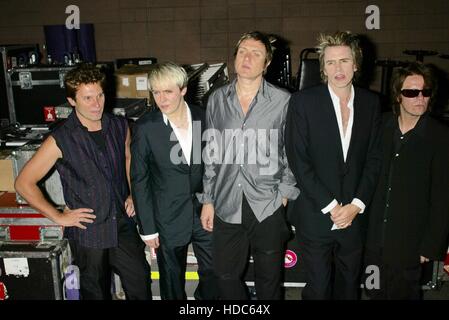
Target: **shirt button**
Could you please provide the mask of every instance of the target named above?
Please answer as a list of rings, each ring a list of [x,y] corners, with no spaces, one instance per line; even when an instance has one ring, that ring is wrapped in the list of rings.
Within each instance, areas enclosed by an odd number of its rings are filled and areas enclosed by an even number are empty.
[[[395,154],[395,157],[398,157],[399,155],[399,153]]]
[[[387,219],[382,220],[384,221],[385,224],[387,221]]]
[[[405,138],[403,137],[402,135],[400,138],[401,140]]]
[[[388,187],[388,191],[391,191],[392,190],[391,186],[389,189]]]
[[[240,164],[240,167],[243,167],[243,164]]]
[[[386,207],[389,208],[389,204],[386,204]]]

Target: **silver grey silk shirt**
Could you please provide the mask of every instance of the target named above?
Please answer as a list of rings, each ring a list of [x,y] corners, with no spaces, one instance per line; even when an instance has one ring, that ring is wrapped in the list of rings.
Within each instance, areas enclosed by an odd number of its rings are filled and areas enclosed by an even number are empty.
[[[284,144],[284,128],[290,94],[286,91],[274,86],[263,79],[258,92],[251,103],[245,116],[240,105],[236,91],[236,80],[214,91],[209,98],[206,113],[206,138],[206,146],[202,153],[205,164],[205,172],[203,178],[203,193],[197,193],[198,200],[202,203],[213,203],[215,214],[225,222],[237,224],[242,223],[242,199],[244,194],[259,223],[273,214],[282,204],[282,198],[296,199],[299,193],[294,176],[288,166]]]

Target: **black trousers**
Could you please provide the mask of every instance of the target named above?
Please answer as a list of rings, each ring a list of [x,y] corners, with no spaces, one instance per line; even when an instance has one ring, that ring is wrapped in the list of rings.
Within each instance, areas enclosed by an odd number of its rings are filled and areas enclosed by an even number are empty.
[[[172,246],[161,241],[160,246],[157,250],[157,259],[160,275],[160,285],[161,299],[166,300],[186,300],[185,285],[186,262],[189,243],[182,246]],[[218,298],[217,284],[215,278],[212,267],[212,234],[206,231],[202,228],[199,216],[195,214],[194,219],[191,241],[198,266],[199,283],[194,293],[195,300],[214,300]]]
[[[117,221],[118,225],[118,246],[114,248],[102,249],[89,248],[81,246],[75,241],[70,240],[69,242],[74,260],[74,264],[79,268],[80,274],[80,295],[82,300],[112,300],[111,283],[112,271],[116,273],[120,278],[125,294],[127,300],[152,300],[151,285],[151,274],[150,267],[145,256],[145,244],[140,238],[134,225],[129,223],[123,218],[118,217]]]
[[[307,283],[302,292],[302,298],[305,300],[328,300],[332,299],[341,300],[355,300],[359,298],[360,277],[360,273],[362,266],[362,257],[363,249],[362,242],[353,230],[343,230],[334,230],[330,236],[312,239],[306,238],[303,234],[299,238],[299,244],[301,249],[300,258],[306,270],[307,278]]]
[[[380,279],[378,280],[379,287],[371,286],[365,286],[365,292],[368,297],[373,300],[420,300],[422,297],[422,292],[420,282],[422,271],[422,265],[417,261],[416,265],[412,266],[394,265],[385,263],[382,257],[382,253],[370,250],[366,250],[364,267],[373,266],[378,267]]]
[[[242,224],[232,224],[226,223],[216,216],[214,220],[213,243],[213,264],[215,273],[217,277],[219,290],[221,299],[230,300],[244,300],[249,298],[243,277],[249,260],[250,251],[254,260],[255,284],[256,293],[258,300],[277,300],[282,298],[281,281],[282,283],[285,244],[290,234],[290,230],[286,223],[284,206],[282,206],[271,216],[259,223],[245,198],[243,196],[242,209]]]

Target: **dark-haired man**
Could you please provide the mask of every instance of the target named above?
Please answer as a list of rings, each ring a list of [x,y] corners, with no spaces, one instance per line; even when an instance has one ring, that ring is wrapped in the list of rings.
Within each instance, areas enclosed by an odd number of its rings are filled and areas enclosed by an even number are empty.
[[[284,245],[289,235],[289,229],[286,223],[284,208],[288,199],[295,199],[299,193],[295,185],[295,180],[288,166],[284,149],[284,126],[290,94],[268,83],[263,77],[272,58],[273,51],[269,38],[263,33],[255,31],[243,35],[236,45],[234,62],[237,79],[231,83],[214,91],[210,97],[206,111],[206,121],[211,137],[206,146],[206,154],[212,157],[205,159],[205,172],[203,180],[204,193],[198,195],[200,201],[203,205],[201,217],[202,224],[205,229],[213,232],[213,265],[218,281],[221,299],[248,299],[243,277],[248,262],[249,252],[253,255],[255,272],[255,286],[258,299],[282,299],[281,289],[282,273],[284,257]]]
[[[130,135],[126,119],[103,113],[105,100],[104,91],[106,76],[93,66],[88,64],[83,64],[68,72],[65,79],[67,98],[74,110],[66,121],[51,133],[28,163],[24,167],[15,182],[16,190],[26,199],[31,206],[56,223],[65,227],[64,234],[69,240],[74,262],[80,272],[80,291],[82,299],[95,300],[111,299],[111,271],[119,274],[127,299],[151,299],[150,268],[146,260],[144,252],[145,245],[140,239],[133,219],[134,211],[132,199],[129,194]],[[63,212],[59,211],[45,199],[37,184],[49,171],[55,165],[60,175],[66,207]]]
[[[417,299],[421,298],[420,281],[422,265],[430,260],[445,260],[449,231],[449,172],[447,168],[449,161],[449,129],[430,117],[429,112],[436,89],[436,82],[428,66],[412,62],[409,66],[396,69],[392,79],[392,96],[393,112],[385,115],[382,125],[382,136],[383,158],[381,175],[369,211],[369,220],[365,259],[366,266],[378,266],[380,276],[380,287],[367,288],[367,294],[373,299]]]

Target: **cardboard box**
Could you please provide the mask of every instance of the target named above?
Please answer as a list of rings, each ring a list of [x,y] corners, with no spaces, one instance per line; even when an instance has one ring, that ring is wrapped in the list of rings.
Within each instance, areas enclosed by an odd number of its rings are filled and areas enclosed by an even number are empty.
[[[0,191],[15,192],[14,186],[14,182],[15,178],[14,179],[13,162],[13,157],[11,156],[11,152],[6,150],[1,150],[0,153]]]
[[[148,88],[148,73],[152,70],[154,66],[150,65],[139,66],[131,65],[126,65],[118,69],[115,73],[116,76],[117,98],[146,98],[149,105],[151,100],[151,94]]]

